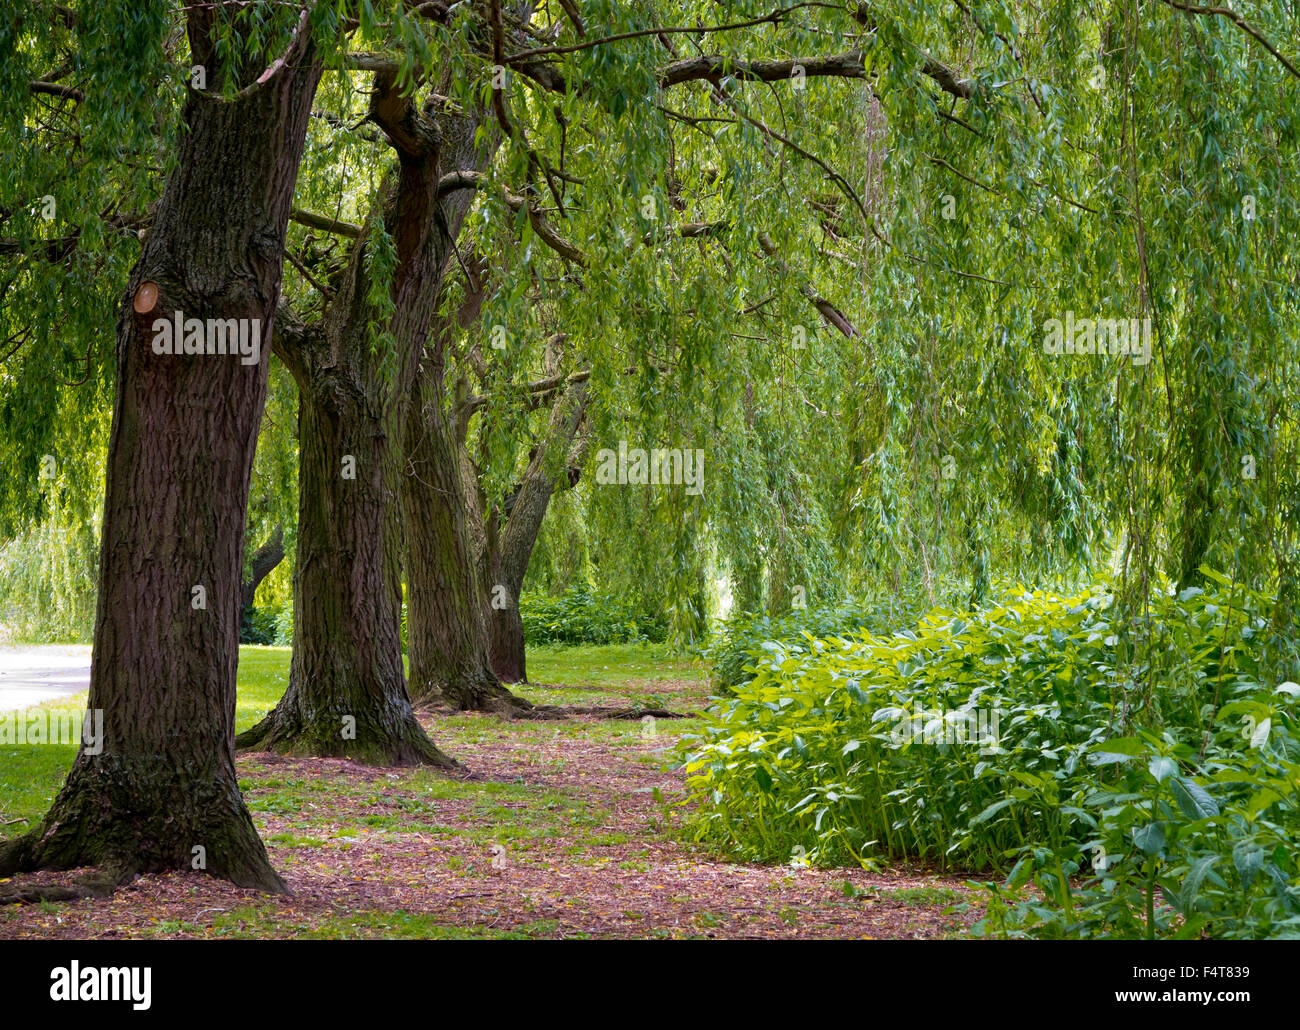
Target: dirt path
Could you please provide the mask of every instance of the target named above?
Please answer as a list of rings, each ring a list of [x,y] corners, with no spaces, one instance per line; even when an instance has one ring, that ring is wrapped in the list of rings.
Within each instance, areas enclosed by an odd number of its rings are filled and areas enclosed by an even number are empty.
[[[941,911],[965,893],[960,879],[904,871],[882,874],[742,865],[718,861],[681,839],[677,803],[684,795],[683,776],[666,768],[666,755],[680,724],[659,721],[651,738],[640,724],[583,718],[561,723],[501,722],[492,717],[460,716],[428,723],[436,740],[472,770],[472,777],[458,782],[420,770],[373,770],[344,761],[241,757],[241,780],[274,864],[295,892],[288,898],[270,898],[197,875],[145,876],[108,899],[0,910],[0,937],[181,937],[416,936],[856,938],[925,938],[961,932],[961,923]],[[627,700],[624,692],[609,689],[593,700],[614,705]],[[664,691],[659,693],[696,701],[690,686]],[[49,882],[67,882],[72,874],[41,874]]]

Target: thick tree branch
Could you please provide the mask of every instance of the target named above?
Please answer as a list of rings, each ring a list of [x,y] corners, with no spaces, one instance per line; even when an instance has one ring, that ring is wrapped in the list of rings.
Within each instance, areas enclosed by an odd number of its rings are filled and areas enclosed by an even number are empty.
[[[1220,17],[1226,18],[1253,38],[1284,66],[1291,75],[1300,80],[1300,69],[1279,52],[1260,31],[1255,28],[1238,13],[1226,7],[1207,7],[1171,0],[1162,0],[1166,5],[1189,14]]]
[[[660,71],[658,78],[661,85],[667,87],[689,81],[707,81],[717,84],[725,75],[739,80],[771,82],[793,79],[799,72],[807,77],[834,77],[865,78],[864,55],[858,50],[836,55],[775,60],[748,60],[715,55],[704,55],[672,62]]]
[[[285,556],[283,541],[283,524],[277,524],[271,536],[254,554],[251,561],[250,576],[241,583],[241,609],[246,610],[252,606],[258,588],[262,582],[279,564]]]
[[[359,238],[363,231],[361,226],[314,213],[298,208],[293,208],[290,214],[290,219],[300,224],[326,232],[351,238]]]
[[[574,27],[579,37],[584,37],[586,34],[586,28],[575,0],[559,0],[560,4]]]
[[[30,81],[28,89],[33,94],[44,94],[61,98],[74,100],[79,103],[85,101],[85,95],[83,91],[77,88],[47,81]]]
[[[394,69],[375,72],[373,94],[368,117],[382,130],[394,147],[407,156],[413,158],[422,158],[431,153],[441,142],[441,135],[436,125],[419,112],[412,97],[406,94],[397,86],[397,73]]]

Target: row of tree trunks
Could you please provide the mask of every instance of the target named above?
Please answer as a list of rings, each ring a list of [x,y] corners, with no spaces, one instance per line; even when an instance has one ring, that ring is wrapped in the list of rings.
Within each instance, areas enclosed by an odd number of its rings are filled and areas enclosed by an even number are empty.
[[[90,754],[84,745],[48,814],[32,833],[0,846],[0,878],[18,871],[97,865],[118,881],[136,872],[199,868],[244,886],[282,892],[284,883],[271,867],[239,790],[232,753],[245,518],[253,458],[266,392],[270,348],[263,347],[258,364],[243,365],[238,357],[153,354],[153,319],[182,311],[186,317],[258,320],[263,342],[272,334],[280,291],[284,244],[295,182],[321,66],[305,13],[283,60],[252,68],[233,100],[191,91],[185,107],[178,155],[123,301],[117,331],[115,400],[109,446],[89,708],[103,711],[102,753]],[[217,90],[225,74],[209,33],[211,13],[195,9],[187,22],[192,52]]]
[[[519,592],[552,495],[577,483],[582,450],[573,446],[588,405],[585,383],[558,393],[541,446],[535,448],[524,476],[513,492],[505,520],[480,489],[478,472],[466,449],[470,419],[479,406],[468,404],[470,366],[486,371],[472,346],[459,371],[454,394],[447,387],[446,351],[458,331],[475,331],[484,294],[483,271],[474,260],[467,265],[466,295],[458,312],[443,317],[427,348],[409,412],[404,503],[408,533],[408,633],[412,697],[447,709],[493,711],[508,715],[542,715],[544,710],[511,693],[502,683],[527,682],[524,633],[518,606]],[[548,347],[547,376],[557,375],[560,361]]]
[[[391,282],[392,313],[385,322],[392,352],[376,347],[369,327],[381,318],[372,302],[366,252],[378,227],[373,215],[354,248],[345,278],[335,285],[322,324],[282,342],[283,354],[299,385],[300,509],[294,599],[294,648],[288,689],[273,712],[237,740],[240,747],[350,758],[376,764],[424,763],[451,768],[455,763],[431,744],[414,715],[406,688],[401,649],[402,468],[407,406],[417,379],[420,354],[442,292],[443,275],[471,197],[463,191],[439,197],[439,178],[447,172],[484,169],[495,147],[474,144],[481,116],[445,114],[428,123],[389,73],[378,74],[370,117],[385,131],[399,155],[385,184],[381,223],[392,235],[397,259]]]

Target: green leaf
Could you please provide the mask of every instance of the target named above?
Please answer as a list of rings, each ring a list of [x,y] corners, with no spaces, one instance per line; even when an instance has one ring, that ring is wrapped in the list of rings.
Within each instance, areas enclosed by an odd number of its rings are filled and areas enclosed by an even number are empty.
[[[1113,738],[1097,745],[1093,749],[1094,753],[1104,753],[1108,755],[1120,755],[1132,757],[1139,757],[1147,752],[1148,747],[1143,741],[1136,737],[1125,737],[1121,738]]]
[[[991,804],[970,822],[969,826],[975,826],[985,822],[998,812],[1004,809],[1013,803],[1014,799],[1010,798],[1003,798]]]
[[[1134,831],[1133,838],[1134,843],[1144,854],[1155,855],[1161,851],[1166,841],[1165,825],[1163,821],[1155,821],[1139,828]]]
[[[1256,877],[1263,866],[1265,854],[1264,848],[1250,840],[1240,840],[1233,847],[1233,858],[1234,864],[1241,878],[1243,890],[1249,890]]]
[[[1218,855],[1208,855],[1196,861],[1183,882],[1181,891],[1179,892],[1180,910],[1185,917],[1192,912],[1199,893],[1200,886],[1206,875],[1218,859]]]
[[[1178,771],[1177,763],[1167,756],[1157,756],[1150,761],[1148,768],[1150,773],[1159,783],[1170,777],[1177,775]]]
[[[1171,790],[1180,808],[1187,817],[1194,820],[1218,816],[1220,812],[1218,805],[1214,800],[1200,785],[1183,777],[1175,777],[1170,784]]]

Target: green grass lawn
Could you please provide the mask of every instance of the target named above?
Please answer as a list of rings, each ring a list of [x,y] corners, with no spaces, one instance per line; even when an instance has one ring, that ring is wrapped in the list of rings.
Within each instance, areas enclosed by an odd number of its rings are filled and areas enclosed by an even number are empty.
[[[25,833],[44,815],[62,785],[77,751],[75,744],[24,744],[0,743],[0,823],[24,819],[29,822],[13,822],[0,828],[0,839]],[[54,712],[76,712],[84,707],[86,694],[82,694],[38,707]]]
[[[503,720],[493,715],[462,713],[425,719],[438,746],[467,764],[473,776],[451,776],[426,768],[369,769],[346,763],[254,755],[240,758],[240,787],[276,868],[305,890],[302,898],[231,899],[223,887],[176,876],[155,881],[152,901],[143,908],[128,900],[0,906],[0,933],[32,937],[98,933],[108,926],[124,937],[306,938],[405,937],[458,939],[607,936],[660,937],[734,935],[944,935],[954,931],[936,914],[960,895],[956,884],[924,878],[885,881],[856,869],[813,880],[780,864],[732,876],[729,860],[695,844],[683,823],[684,788],[676,768],[675,741],[700,729],[697,719],[666,720],[650,732],[637,720],[589,718]],[[539,648],[528,655],[530,682],[515,690],[536,703],[620,708],[652,704],[679,712],[697,711],[708,703],[708,669],[658,644]],[[25,833],[44,817],[76,754],[73,745],[0,745],[0,823],[0,838]],[[290,649],[249,645],[240,649],[236,729],[249,728],[277,703],[288,683]],[[85,704],[85,694],[42,707],[73,712]],[[508,855],[509,872],[498,872],[492,863],[495,854]]]
[[[708,670],[695,659],[674,654],[663,645],[621,645],[538,648],[528,654],[529,676],[536,683],[518,686],[518,692],[536,702],[551,704],[594,704],[589,687],[622,688],[636,701],[646,703],[654,699],[670,705],[666,687],[682,681],[703,682]],[[74,745],[0,744],[0,822],[29,819],[0,828],[0,839],[24,833],[44,815],[61,786],[77,751]],[[287,686],[291,649],[283,647],[241,646],[236,709],[236,732],[250,728],[277,703]],[[86,704],[85,694],[39,706],[52,711],[78,711]],[[607,727],[564,727],[565,732],[622,734],[630,731],[626,724]],[[495,732],[496,719],[470,720],[464,728],[469,734]]]
[[[685,680],[707,680],[708,669],[704,664],[693,657],[674,653],[664,644],[619,644],[615,645],[547,646],[529,650],[527,657],[529,678],[536,683],[560,686],[623,686],[635,683],[643,683],[649,686]]]
[[[236,733],[241,732],[255,725],[280,699],[288,685],[291,649],[286,647],[247,645],[240,647],[240,654],[236,703]]]

